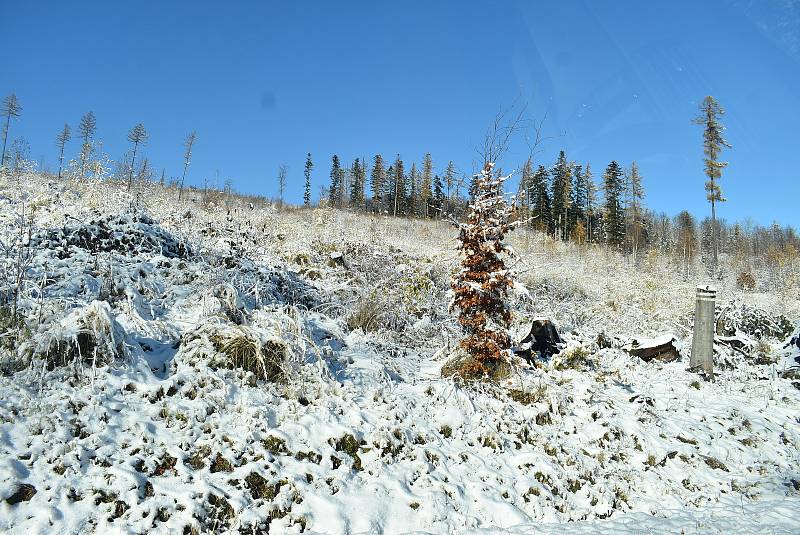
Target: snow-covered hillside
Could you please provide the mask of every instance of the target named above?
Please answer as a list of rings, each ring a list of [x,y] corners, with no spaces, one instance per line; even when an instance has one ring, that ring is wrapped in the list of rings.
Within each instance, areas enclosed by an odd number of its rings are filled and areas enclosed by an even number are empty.
[[[581,251],[520,230],[513,238],[522,288],[514,295],[515,331],[520,336],[534,316],[552,317],[567,342],[561,354],[530,367],[521,359],[512,377],[500,384],[464,385],[440,374],[459,333],[447,306],[450,275],[457,266],[453,230],[444,223],[370,217],[325,209],[280,211],[242,198],[193,192],[177,204],[175,192],[155,185],[138,186],[134,194],[111,182],[68,183],[30,174],[19,180],[0,178],[0,295],[9,304],[0,310],[0,531],[11,533],[575,533],[798,533],[800,518],[800,349],[788,343],[800,317],[799,289],[741,295],[727,278],[719,287],[725,326],[747,343],[739,349],[718,346],[716,382],[707,382],[687,370],[695,282],[682,280],[668,260],[652,254],[639,265],[604,250]],[[632,339],[672,333],[683,357],[669,363],[640,361],[621,348]]]

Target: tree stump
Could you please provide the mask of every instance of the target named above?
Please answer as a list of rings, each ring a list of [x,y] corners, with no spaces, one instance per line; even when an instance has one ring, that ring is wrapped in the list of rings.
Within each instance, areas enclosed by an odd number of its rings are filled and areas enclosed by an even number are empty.
[[[550,319],[543,318],[537,318],[532,321],[532,325],[528,333],[513,350],[515,354],[525,359],[526,361],[531,362],[536,354],[547,357],[557,354],[560,350],[559,344],[562,344],[562,340],[555,326]]]

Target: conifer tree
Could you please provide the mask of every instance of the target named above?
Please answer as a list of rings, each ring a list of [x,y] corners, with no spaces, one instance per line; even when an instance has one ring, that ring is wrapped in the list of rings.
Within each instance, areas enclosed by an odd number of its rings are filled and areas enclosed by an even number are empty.
[[[355,208],[362,208],[364,204],[364,190],[365,170],[358,157],[356,158],[352,166],[352,177],[350,198],[352,206]]]
[[[426,153],[423,160],[423,166],[420,191],[419,192],[419,198],[421,207],[420,214],[425,217],[429,217],[429,207],[433,194],[432,190],[433,178],[433,165],[430,153]]]
[[[581,164],[573,164],[572,168],[573,184],[571,194],[569,223],[573,233],[577,225],[580,221],[582,228],[582,233],[585,239],[587,228],[585,224],[586,216],[586,207],[588,192],[588,187]]]
[[[606,244],[617,247],[625,243],[625,220],[622,202],[622,198],[624,186],[623,172],[616,161],[612,161],[606,169],[603,177],[605,200],[604,221],[604,227],[606,235]]]
[[[457,176],[457,172],[453,160],[449,161],[445,171],[443,179],[446,190],[446,201],[444,209],[447,214],[451,212],[453,189],[456,184]]]
[[[400,214],[402,215],[406,197],[405,182],[406,178],[404,170],[404,164],[399,154],[398,154],[393,166],[392,187],[390,202],[390,208],[394,216]]]
[[[414,161],[409,174],[409,194],[406,199],[405,209],[404,212],[412,217],[418,215],[418,210],[419,202],[418,195],[420,180],[420,174]]]
[[[560,239],[565,241],[569,235],[569,226],[568,215],[570,204],[571,174],[572,168],[566,158],[565,152],[562,150],[552,171],[552,207],[553,211],[552,216],[557,230],[557,234]]]
[[[310,151],[307,155],[304,172],[305,179],[304,190],[304,204],[306,207],[310,206],[311,198],[311,173],[313,168],[313,164]]]
[[[332,207],[338,207],[341,203],[341,190],[343,179],[343,173],[340,165],[340,161],[338,155],[332,155],[332,166],[330,176],[329,202]]]
[[[677,247],[676,254],[681,260],[684,280],[688,280],[689,272],[689,267],[694,256],[696,247],[697,237],[696,223],[694,218],[689,212],[684,210],[677,215],[675,223],[677,236]]]
[[[529,193],[532,206],[534,221],[534,228],[552,234],[554,230],[551,201],[549,194],[548,179],[548,171],[544,166],[540,165],[535,173],[533,174]]]
[[[149,159],[145,157],[143,160],[138,173],[137,174],[137,180],[141,182],[152,182],[153,172],[148,160]]]
[[[0,156],[0,167],[5,166],[6,146],[10,125],[11,118],[15,118],[20,116],[22,108],[15,94],[12,93],[3,99],[2,109],[0,110],[0,114],[5,117],[5,123],[3,129],[3,141],[2,156]]]
[[[461,269],[454,277],[452,284],[454,298],[450,308],[459,308],[459,322],[465,334],[459,346],[471,357],[458,371],[464,378],[478,378],[499,372],[510,356],[511,338],[508,331],[512,316],[506,297],[514,282],[514,273],[505,266],[503,257],[509,250],[504,241],[506,234],[520,222],[511,220],[516,206],[516,197],[510,205],[505,199],[502,188],[506,178],[493,173],[493,164],[487,161],[476,182],[476,195],[469,208],[466,222],[459,224],[459,249],[462,256]]]
[[[597,187],[593,180],[593,176],[591,172],[590,164],[587,163],[583,175],[586,186],[586,221],[587,239],[589,243],[593,243],[597,242],[594,222],[596,221],[595,210],[597,203]]]
[[[185,180],[188,168],[191,162],[192,152],[194,143],[196,142],[197,136],[196,132],[192,131],[187,137],[184,144],[185,149],[184,156],[184,165],[183,172],[180,183],[178,200],[181,200]]]
[[[440,217],[444,207],[445,200],[446,198],[441,177],[438,174],[434,176],[433,183],[433,187],[430,217]]]
[[[133,145],[133,149],[131,166],[128,185],[128,191],[131,188],[137,150],[140,144],[146,143],[147,139],[147,133],[142,123],[137,123],[131,130],[128,135],[128,139]]]
[[[374,158],[371,174],[371,181],[372,203],[375,210],[382,211],[383,202],[386,185],[387,176],[384,161],[380,154],[376,154]]]
[[[85,178],[86,165],[87,165],[92,152],[92,143],[94,134],[96,130],[96,120],[92,110],[82,116],[78,127],[79,135],[83,141],[80,156],[81,170],[80,175],[81,179]]]
[[[693,122],[704,127],[703,140],[705,173],[708,178],[705,187],[707,198],[711,205],[711,225],[712,273],[716,273],[718,262],[718,248],[716,210],[716,203],[725,201],[718,182],[722,175],[722,170],[729,164],[718,160],[722,149],[732,147],[723,137],[724,128],[720,119],[725,111],[713,96],[706,96],[700,105],[700,112]]]
[[[644,227],[643,212],[643,205],[644,191],[642,183],[642,178],[638,166],[635,161],[631,163],[631,167],[627,174],[628,200],[627,212],[628,212],[630,235],[630,248],[634,258],[635,263],[639,249],[642,244]]]
[[[66,143],[71,139],[71,130],[68,124],[64,124],[64,126],[57,136],[56,141],[56,145],[59,150],[59,158],[58,179],[61,179],[62,171],[63,167],[64,151]]]
[[[526,220],[529,226],[533,226],[534,221],[531,217],[532,193],[532,184],[533,178],[532,159],[528,158],[522,169],[518,191],[521,198],[519,210],[521,211],[521,219]]]

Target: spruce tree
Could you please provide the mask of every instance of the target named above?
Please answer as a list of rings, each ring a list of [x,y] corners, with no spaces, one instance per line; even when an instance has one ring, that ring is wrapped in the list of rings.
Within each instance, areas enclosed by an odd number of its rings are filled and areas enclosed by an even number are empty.
[[[677,215],[675,223],[677,237],[676,244],[676,256],[681,259],[684,280],[688,280],[690,265],[695,253],[697,238],[696,220],[689,212],[684,210]]]
[[[477,186],[475,198],[470,205],[466,222],[458,224],[462,269],[454,276],[451,287],[455,296],[450,308],[459,308],[459,322],[465,334],[459,346],[471,357],[455,372],[466,378],[481,378],[487,375],[497,377],[503,375],[503,365],[511,357],[511,338],[508,331],[512,317],[506,296],[513,286],[515,274],[505,266],[503,257],[508,251],[503,238],[520,222],[511,220],[516,206],[516,199],[510,205],[503,196],[503,184],[506,178],[493,172],[492,163],[487,163],[475,182]]]
[[[534,221],[534,228],[546,233],[553,234],[554,230],[551,201],[549,194],[548,179],[548,171],[544,166],[540,165],[532,176],[531,185],[529,192]]]
[[[418,191],[419,193],[420,175],[415,162],[412,165],[409,175],[409,194],[406,199],[405,210],[404,210],[407,215],[414,216],[418,215],[419,198]]]
[[[627,174],[628,200],[627,212],[629,221],[628,224],[630,239],[630,249],[636,262],[639,249],[643,244],[644,219],[643,206],[644,191],[642,183],[642,178],[638,166],[634,160],[631,165],[630,169]]]
[[[384,194],[387,184],[386,185],[387,177],[384,161],[380,154],[376,154],[373,161],[373,166],[371,172],[371,187],[373,208],[379,212],[381,212],[383,206]]]
[[[529,158],[523,166],[520,177],[520,180],[518,188],[518,195],[520,199],[518,210],[519,219],[527,222],[528,225],[532,225],[533,221],[531,218],[531,188],[533,172],[531,159]]]
[[[625,218],[622,204],[622,200],[624,185],[623,173],[616,161],[612,161],[606,169],[603,178],[605,199],[604,222],[604,227],[606,235],[606,244],[613,246],[618,247],[624,244],[625,240]]]
[[[441,177],[438,174],[434,176],[433,183],[433,187],[430,217],[441,217],[446,197],[445,194]]]
[[[148,135],[142,123],[137,123],[131,130],[128,135],[128,139],[133,145],[133,150],[128,186],[128,190],[130,190],[132,185],[135,162],[138,146],[146,143]]]
[[[404,170],[404,164],[399,154],[398,154],[393,166],[392,179],[392,189],[390,203],[390,208],[394,216],[402,215],[405,204],[406,195],[405,184],[406,178]]]
[[[5,116],[5,123],[3,129],[3,141],[2,156],[0,156],[0,168],[5,164],[6,147],[7,139],[10,127],[10,122],[11,118],[15,118],[20,116],[22,108],[15,94],[13,92],[3,100],[2,108],[0,111],[0,115]]]
[[[453,188],[455,186],[457,178],[457,172],[453,161],[449,161],[445,171],[443,179],[446,190],[446,200],[444,208],[445,212],[450,213],[451,211]]]
[[[586,219],[587,239],[589,243],[596,243],[596,236],[595,225],[596,219],[595,209],[597,205],[597,187],[593,180],[593,176],[591,172],[590,164],[587,163],[583,175],[586,186],[586,207],[585,211],[586,215]]]
[[[562,150],[552,171],[552,216],[556,225],[557,233],[561,240],[567,240],[570,230],[568,217],[569,213],[571,181],[572,168],[566,157],[565,152]]]
[[[305,181],[304,188],[304,206],[310,206],[311,200],[311,173],[313,168],[313,164],[310,151],[308,154],[307,152],[307,157],[304,170]]]
[[[343,179],[343,173],[340,165],[340,161],[338,155],[332,155],[332,166],[330,176],[329,202],[332,207],[336,207],[340,206],[341,200],[341,186]]]
[[[718,262],[718,248],[716,212],[716,203],[725,201],[718,182],[722,175],[722,170],[729,164],[718,160],[722,149],[732,147],[723,137],[724,128],[720,120],[725,111],[713,96],[706,96],[700,105],[700,114],[692,121],[704,127],[703,137],[704,159],[704,169],[708,180],[704,186],[707,193],[707,199],[711,205],[711,229],[712,273],[716,273]]]
[[[430,153],[426,153],[423,160],[423,166],[421,182],[421,187],[419,192],[420,208],[420,214],[425,217],[429,217],[429,211],[431,200],[433,196],[433,165]]]
[[[359,158],[356,158],[352,166],[352,177],[350,197],[352,207],[360,209],[364,204],[364,190],[365,170]]]
[[[588,193],[588,186],[581,164],[573,164],[573,185],[571,194],[570,213],[570,226],[574,231],[578,223],[581,223],[582,231],[584,239],[587,233],[586,216],[586,208]]]
[[[81,147],[80,160],[81,167],[80,176],[82,180],[85,176],[86,166],[93,150],[92,143],[94,134],[96,130],[96,120],[92,110],[82,116],[78,127],[79,135],[83,142]]]
[[[64,124],[64,126],[57,136],[56,141],[56,145],[59,150],[59,158],[58,179],[61,179],[63,166],[64,152],[65,146],[67,142],[71,139],[71,130],[68,124]]]

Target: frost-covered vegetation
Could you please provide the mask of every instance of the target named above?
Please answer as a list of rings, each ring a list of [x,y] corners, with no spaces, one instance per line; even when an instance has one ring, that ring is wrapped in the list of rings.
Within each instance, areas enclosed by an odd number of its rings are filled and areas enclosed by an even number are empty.
[[[683,275],[702,268],[654,249],[636,262],[605,247],[563,242],[524,226],[509,235],[518,284],[509,299],[512,338],[519,341],[535,317],[550,317],[560,330],[566,346],[551,359],[514,360],[512,373],[501,381],[469,383],[442,377],[442,368],[462,337],[456,318],[449,310],[451,277],[459,268],[454,229],[446,222],[373,216],[323,208],[297,210],[219,192],[179,191],[148,183],[64,179],[21,172],[0,177],[0,531],[15,533],[400,533],[418,531],[445,533],[793,532],[800,523],[800,377],[797,346],[789,343],[800,317],[800,293],[794,265],[783,265],[783,278],[756,265],[743,285],[739,259],[720,254],[719,314],[714,383],[687,371],[695,284]],[[626,345],[668,333],[674,338],[681,358],[670,362],[645,362],[628,354]]]

